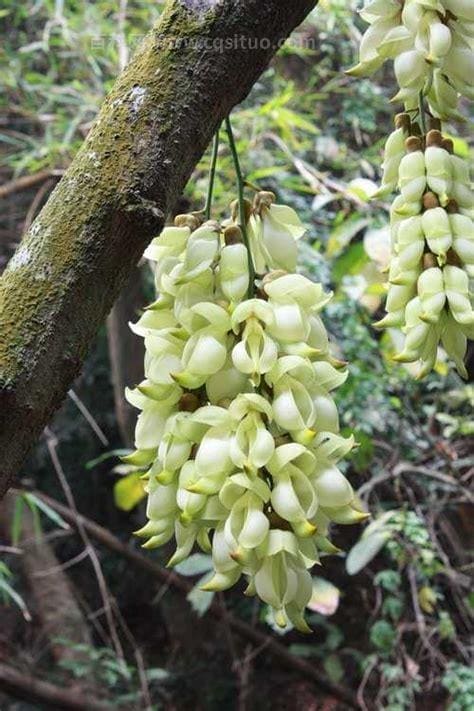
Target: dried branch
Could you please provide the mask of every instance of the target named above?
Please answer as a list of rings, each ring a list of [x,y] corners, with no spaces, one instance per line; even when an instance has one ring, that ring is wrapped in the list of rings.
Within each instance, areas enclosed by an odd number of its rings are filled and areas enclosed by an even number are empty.
[[[58,709],[62,711],[104,711],[111,708],[110,706],[96,701],[97,700],[71,689],[60,688],[54,685],[19,671],[10,666],[0,662],[0,689],[16,698],[22,699],[29,702],[40,704],[49,709]]]

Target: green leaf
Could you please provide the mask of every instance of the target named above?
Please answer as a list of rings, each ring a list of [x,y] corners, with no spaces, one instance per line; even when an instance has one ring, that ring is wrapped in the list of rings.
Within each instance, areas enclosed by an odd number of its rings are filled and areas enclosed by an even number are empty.
[[[107,460],[111,458],[123,457],[131,453],[133,451],[129,449],[115,449],[104,453],[95,459],[88,461],[85,465],[85,469],[90,470],[94,468],[98,465]]]
[[[332,275],[335,282],[339,284],[345,276],[359,274],[370,261],[366,253],[362,242],[356,242],[348,247],[335,261],[332,268]]]
[[[333,257],[338,255],[350,242],[355,235],[366,227],[368,223],[368,220],[364,218],[360,218],[357,213],[351,215],[340,224],[335,227],[330,234],[326,249],[326,253],[328,257]]]
[[[379,586],[392,593],[396,593],[399,589],[401,585],[401,577],[399,572],[395,570],[385,570],[378,572],[374,579],[374,584]]]
[[[379,620],[371,627],[370,634],[370,642],[381,651],[388,652],[392,650],[396,637],[396,631],[393,626],[384,620]]]
[[[161,668],[153,668],[145,670],[146,677],[149,682],[158,681],[164,681],[170,678],[170,672],[165,669]]]
[[[305,644],[299,644],[295,643],[290,645],[288,651],[292,654],[299,657],[308,658],[314,656],[319,656],[319,649],[313,645]]]
[[[114,488],[114,500],[116,507],[123,511],[129,511],[135,507],[146,495],[144,489],[144,485],[139,472],[134,472],[116,481]]]
[[[48,505],[39,497],[31,493],[25,493],[24,498],[43,513],[54,523],[59,527],[68,530],[70,527],[59,514]]]
[[[12,543],[14,546],[18,545],[21,533],[22,521],[22,514],[25,502],[23,497],[17,497],[15,501],[13,517],[11,527],[11,535]]]
[[[372,460],[374,452],[374,447],[372,438],[364,432],[356,429],[353,433],[358,446],[351,451],[351,457],[355,470],[359,473],[366,472]]]
[[[335,654],[331,654],[324,658],[323,665],[325,671],[329,678],[334,682],[340,682],[344,675],[344,670],[341,663],[340,658]]]
[[[11,599],[20,609],[24,617],[27,621],[31,621],[31,616],[22,597],[16,592],[13,588],[5,579],[0,577],[0,591],[3,592],[6,597]]]

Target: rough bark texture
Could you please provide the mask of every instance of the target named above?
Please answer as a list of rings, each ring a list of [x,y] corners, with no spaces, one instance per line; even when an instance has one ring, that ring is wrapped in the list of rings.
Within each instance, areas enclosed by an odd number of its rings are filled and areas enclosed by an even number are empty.
[[[161,229],[164,219],[185,184],[220,121],[245,96],[276,50],[279,44],[316,4],[316,0],[266,0],[170,0],[157,26],[148,34],[106,100],[95,124],[77,156],[24,239],[0,281],[0,496],[6,491],[28,450],[63,399],[79,369],[94,335],[149,240]]]
[[[48,641],[51,652],[56,661],[82,661],[85,655],[74,646],[84,644],[92,647],[92,640],[87,621],[79,606],[69,579],[50,545],[46,540],[42,532],[35,529],[33,514],[28,506],[24,506],[21,516],[21,532],[19,544],[24,552],[19,561],[35,602],[35,611],[44,633]],[[16,496],[10,491],[0,506],[1,523],[7,534],[13,526]],[[69,644],[62,644],[57,641],[61,639],[69,641]]]

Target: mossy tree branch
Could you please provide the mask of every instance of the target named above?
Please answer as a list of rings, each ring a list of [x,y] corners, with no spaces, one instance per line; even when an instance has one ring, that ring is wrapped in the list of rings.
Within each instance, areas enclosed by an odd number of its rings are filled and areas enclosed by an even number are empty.
[[[94,335],[147,243],[156,235],[220,122],[246,95],[283,40],[316,4],[316,0],[265,0],[170,0],[162,17],[144,40],[104,103],[97,120],[80,151],[23,240],[0,281],[0,497],[6,491],[29,450],[64,397],[81,366]]]

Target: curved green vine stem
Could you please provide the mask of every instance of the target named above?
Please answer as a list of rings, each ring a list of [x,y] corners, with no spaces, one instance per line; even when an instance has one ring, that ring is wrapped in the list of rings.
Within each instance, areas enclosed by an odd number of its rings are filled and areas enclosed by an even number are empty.
[[[218,154],[220,125],[219,125],[214,135],[213,139],[211,160],[209,172],[208,187],[204,212],[205,220],[209,220],[211,215],[211,210],[215,178],[215,174]]]
[[[233,160],[237,180],[238,196],[239,218],[238,223],[242,233],[244,243],[247,249],[249,278],[248,297],[252,299],[254,292],[254,287],[255,273],[251,251],[247,232],[245,211],[244,194],[244,182],[241,171],[239,159],[229,115],[225,120],[226,131]]]

